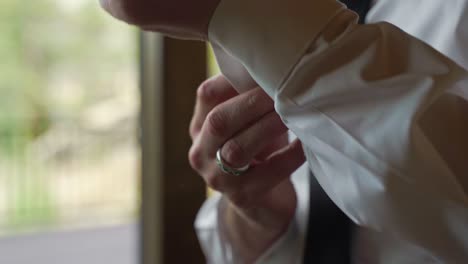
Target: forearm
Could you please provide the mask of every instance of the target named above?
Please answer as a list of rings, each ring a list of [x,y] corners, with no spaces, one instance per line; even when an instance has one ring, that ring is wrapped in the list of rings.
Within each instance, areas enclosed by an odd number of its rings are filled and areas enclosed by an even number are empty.
[[[206,40],[207,38],[208,27],[212,14],[221,0],[203,0],[199,1],[187,0],[173,0],[169,1],[165,0],[100,0],[101,6],[109,13],[116,18],[130,24],[135,25],[145,30],[159,32],[173,37],[185,39]]]

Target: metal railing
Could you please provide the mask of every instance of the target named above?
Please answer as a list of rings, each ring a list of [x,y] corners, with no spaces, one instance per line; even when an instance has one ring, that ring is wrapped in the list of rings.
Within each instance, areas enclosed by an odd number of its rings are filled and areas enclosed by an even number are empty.
[[[136,111],[129,111],[122,113],[123,106],[107,117],[114,120],[113,123],[99,124],[99,128],[93,127],[85,122],[76,123],[71,120],[56,121],[38,137],[32,140],[25,135],[0,135],[0,139],[10,150],[0,153],[0,233],[8,233],[31,229],[85,225],[107,224],[120,221],[137,216],[139,172],[139,148],[136,141]]]

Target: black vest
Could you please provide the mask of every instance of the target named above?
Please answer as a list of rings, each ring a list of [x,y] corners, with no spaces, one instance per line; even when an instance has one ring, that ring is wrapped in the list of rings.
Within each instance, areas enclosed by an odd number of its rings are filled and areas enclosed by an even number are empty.
[[[310,178],[310,192],[309,215],[308,228],[304,253],[304,264],[351,264],[352,239],[355,226],[343,212],[332,202],[311,173]],[[359,23],[364,23],[365,18],[370,6],[371,0],[341,0],[350,9],[358,13],[360,17]]]

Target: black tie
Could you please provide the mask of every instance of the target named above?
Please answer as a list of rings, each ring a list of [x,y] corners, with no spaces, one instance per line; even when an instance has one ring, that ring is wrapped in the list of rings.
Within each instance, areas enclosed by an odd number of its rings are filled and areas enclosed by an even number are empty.
[[[352,236],[354,225],[344,213],[332,202],[311,173],[310,176],[310,195],[309,214],[308,229],[304,253],[304,264],[351,264]],[[359,23],[364,23],[365,18],[370,6],[371,0],[340,0],[344,3],[352,10],[360,15]]]
[[[370,8],[372,0],[339,0],[343,3],[346,4],[347,7],[355,12],[359,15],[359,23],[364,25],[366,16]]]

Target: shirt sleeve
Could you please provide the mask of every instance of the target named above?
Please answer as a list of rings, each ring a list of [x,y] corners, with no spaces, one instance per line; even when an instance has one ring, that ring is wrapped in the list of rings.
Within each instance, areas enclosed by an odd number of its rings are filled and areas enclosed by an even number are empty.
[[[215,11],[210,26],[210,40],[226,52],[240,61],[254,79],[275,101],[275,107],[285,123],[302,141],[309,166],[331,199],[357,224],[409,241],[445,263],[464,263],[468,258],[468,168],[468,74],[464,69],[429,46],[388,23],[357,25],[357,15],[335,0],[255,0],[223,0]]]
[[[303,166],[293,174],[292,181],[297,194],[298,204],[294,218],[287,230],[254,264],[282,264],[286,263],[297,264],[301,264],[304,245],[306,230],[305,232],[308,210],[309,188],[307,166]],[[224,209],[225,199],[218,193],[216,193],[204,203],[197,216],[195,223],[195,227],[199,241],[208,263],[219,264],[236,264],[243,263],[239,256],[237,256],[233,250],[229,240],[223,234],[223,223],[219,217]]]

